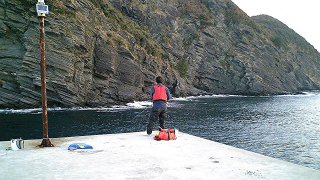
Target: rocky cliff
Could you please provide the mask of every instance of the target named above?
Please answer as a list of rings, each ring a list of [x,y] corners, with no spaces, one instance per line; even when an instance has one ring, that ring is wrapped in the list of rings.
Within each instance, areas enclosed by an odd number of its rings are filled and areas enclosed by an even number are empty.
[[[319,53],[301,37],[299,42],[295,41],[297,34],[281,23],[270,17],[261,18],[257,17],[250,18],[229,0],[65,0],[45,0],[51,11],[45,20],[46,66],[48,103],[49,107],[102,106],[149,99],[150,88],[154,83],[155,77],[159,75],[163,76],[166,84],[174,96],[184,96],[204,94],[228,94],[261,95],[289,93],[295,93],[301,90],[319,89],[320,84],[319,73]],[[40,77],[39,24],[35,10],[36,1],[0,0],[0,108],[26,108],[41,107]]]

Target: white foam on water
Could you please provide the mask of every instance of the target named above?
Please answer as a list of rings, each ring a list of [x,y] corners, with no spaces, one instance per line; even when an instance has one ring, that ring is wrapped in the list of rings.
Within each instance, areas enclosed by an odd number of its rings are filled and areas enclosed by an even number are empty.
[[[317,91],[311,91],[307,92],[303,92],[300,94],[291,94],[279,95],[275,95],[275,97],[300,97],[313,96],[320,95],[320,93]]]
[[[58,107],[52,108],[48,108],[48,111],[88,111],[109,112],[124,111],[130,109],[143,109],[147,108],[152,107],[152,101],[135,101],[131,103],[127,103],[126,105],[116,105],[109,107],[97,107],[93,108],[89,107],[82,107],[64,108]],[[178,104],[173,101],[195,101],[200,98],[212,98],[243,97],[248,97],[250,96],[236,95],[226,95],[218,94],[216,95],[207,95],[193,96],[183,97],[173,98],[172,100],[168,101],[168,107],[174,107],[179,106]],[[35,108],[31,109],[0,109],[0,114],[41,114],[42,112],[42,108]],[[302,94],[297,94],[279,95],[275,95],[275,97],[292,96],[309,96],[320,95],[320,91],[305,91],[307,92],[302,92]]]
[[[143,109],[147,107],[151,107],[152,106],[152,102],[150,101],[136,101],[132,103],[127,103],[126,105],[131,108],[139,109]]]
[[[36,109],[4,109],[0,110],[0,114],[24,114],[33,113],[37,113],[42,110],[39,108]]]
[[[216,98],[231,97],[245,97],[247,96],[237,95],[228,95],[219,94],[215,95],[204,95],[196,96],[182,97],[174,98],[171,100],[176,101],[192,101],[196,99],[203,98]]]

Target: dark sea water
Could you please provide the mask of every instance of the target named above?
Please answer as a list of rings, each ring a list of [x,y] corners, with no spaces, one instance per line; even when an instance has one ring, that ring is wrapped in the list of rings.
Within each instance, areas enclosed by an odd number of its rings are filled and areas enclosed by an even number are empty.
[[[168,119],[166,123],[166,127],[179,129],[179,131],[257,153],[316,169],[320,170],[320,92],[306,92],[305,94],[297,95],[269,96],[260,97],[232,96],[221,95],[183,98],[177,98],[168,102]],[[57,108],[48,110],[49,130],[49,138],[90,135],[145,131],[148,118],[150,112],[151,102],[135,102],[127,105],[109,108],[83,108],[65,109]],[[42,109],[29,109],[27,110],[0,110],[0,141],[8,141],[13,138],[34,139],[42,139]],[[159,125],[157,121],[155,128]]]

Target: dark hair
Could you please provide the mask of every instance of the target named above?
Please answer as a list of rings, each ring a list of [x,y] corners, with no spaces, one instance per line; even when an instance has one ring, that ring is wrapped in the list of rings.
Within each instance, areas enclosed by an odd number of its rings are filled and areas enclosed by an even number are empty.
[[[162,83],[162,79],[159,75],[157,78],[156,76],[156,82],[158,83]]]

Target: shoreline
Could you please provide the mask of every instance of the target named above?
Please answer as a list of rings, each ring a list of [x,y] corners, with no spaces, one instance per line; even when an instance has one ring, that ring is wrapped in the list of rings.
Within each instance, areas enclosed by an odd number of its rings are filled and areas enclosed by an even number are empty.
[[[90,107],[85,106],[85,107],[78,106],[74,107],[48,107],[47,110],[50,111],[118,111],[130,109],[143,109],[152,107],[152,101],[148,100],[144,100],[146,101],[138,101],[128,102],[121,104],[108,105],[104,106]],[[266,97],[275,96],[273,97],[282,96],[308,96],[313,94],[309,92],[316,92],[316,93],[320,92],[320,90],[313,90],[311,91],[303,91],[296,93],[286,93],[282,94],[266,95],[256,95],[258,96],[250,95],[244,95],[238,94],[240,95],[228,94],[210,94],[193,96],[179,97],[172,97],[174,98],[168,102],[181,101],[189,101],[193,99],[202,98],[216,98],[239,97]],[[42,112],[42,108],[40,107],[41,108],[36,108],[18,109],[8,108],[0,109],[0,115],[1,113],[8,114],[20,114],[37,113],[41,114]]]

